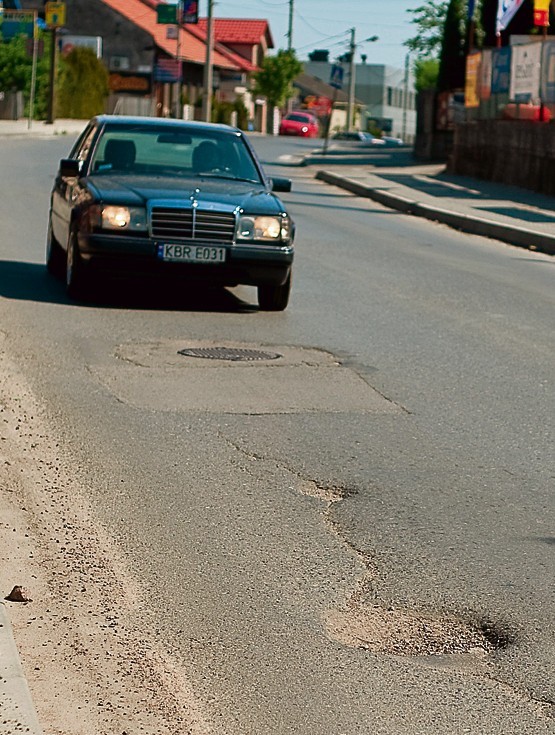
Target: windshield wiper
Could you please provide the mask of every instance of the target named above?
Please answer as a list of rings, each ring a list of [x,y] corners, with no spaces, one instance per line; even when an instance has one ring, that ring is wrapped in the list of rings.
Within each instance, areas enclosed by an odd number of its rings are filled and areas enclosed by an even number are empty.
[[[229,180],[246,182],[248,183],[261,184],[262,182],[248,178],[239,177],[228,174],[223,174],[216,172],[198,172],[198,176],[205,177],[203,176],[214,178]]]

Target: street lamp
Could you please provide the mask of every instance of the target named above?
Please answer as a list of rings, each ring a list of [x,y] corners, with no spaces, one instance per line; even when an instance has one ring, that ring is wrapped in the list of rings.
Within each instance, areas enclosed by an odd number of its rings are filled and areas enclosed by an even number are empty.
[[[355,54],[357,46],[367,42],[374,42],[379,40],[378,36],[372,36],[365,39],[357,44],[355,42],[355,28],[351,28],[351,34],[350,47],[349,51],[350,59],[349,74],[348,103],[346,127],[348,132],[352,129],[354,121],[355,97],[355,85],[356,65]]]

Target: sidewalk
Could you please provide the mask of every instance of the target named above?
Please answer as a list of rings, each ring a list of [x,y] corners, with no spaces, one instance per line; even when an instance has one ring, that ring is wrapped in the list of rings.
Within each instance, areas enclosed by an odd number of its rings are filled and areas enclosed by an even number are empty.
[[[1,119],[0,122],[0,137],[12,136],[23,137],[44,137],[56,135],[76,135],[82,132],[89,120],[82,120],[66,119],[56,120],[51,124],[47,124],[43,121],[32,120],[30,128],[28,119],[8,120]]]
[[[27,733],[27,735],[42,735],[42,730],[38,721],[31,695],[20,661],[9,618],[9,612],[5,603],[0,601],[0,735],[14,735],[18,733]]]
[[[344,156],[337,148],[324,157],[319,152],[306,157],[303,164],[318,168],[316,178],[405,213],[427,218],[466,232],[494,238],[510,244],[555,255],[555,198],[520,188],[445,173],[445,164],[418,164],[407,150],[390,148],[378,152],[344,151]]]

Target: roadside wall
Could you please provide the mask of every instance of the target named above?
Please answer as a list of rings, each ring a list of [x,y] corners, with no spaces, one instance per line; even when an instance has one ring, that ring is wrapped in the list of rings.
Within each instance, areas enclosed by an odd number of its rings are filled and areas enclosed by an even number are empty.
[[[456,125],[453,150],[448,162],[447,170],[452,173],[474,177],[522,187],[550,195],[555,195],[555,122],[543,123],[523,121],[484,120]]]
[[[424,161],[446,161],[451,153],[453,146],[453,126],[444,126],[444,129],[438,129],[437,118],[437,95],[435,90],[425,90],[418,93],[417,100],[416,133],[414,148],[414,155],[417,160]]]

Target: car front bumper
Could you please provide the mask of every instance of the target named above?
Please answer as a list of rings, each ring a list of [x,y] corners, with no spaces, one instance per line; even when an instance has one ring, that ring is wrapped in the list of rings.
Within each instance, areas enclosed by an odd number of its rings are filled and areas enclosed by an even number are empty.
[[[143,275],[157,277],[175,277],[186,280],[201,281],[227,286],[242,285],[282,285],[287,279],[293,262],[294,248],[292,244],[280,246],[261,244],[225,244],[205,241],[191,243],[208,247],[224,247],[226,252],[225,262],[219,263],[166,262],[157,256],[158,242],[150,238],[127,236],[123,237],[106,234],[79,234],[78,241],[80,254],[85,264],[93,270],[109,274],[126,275]]]

